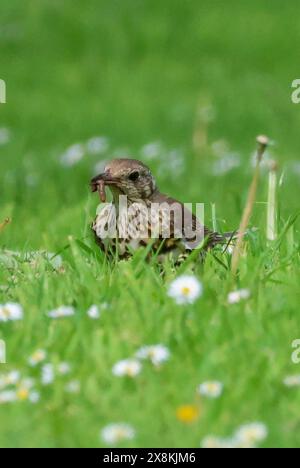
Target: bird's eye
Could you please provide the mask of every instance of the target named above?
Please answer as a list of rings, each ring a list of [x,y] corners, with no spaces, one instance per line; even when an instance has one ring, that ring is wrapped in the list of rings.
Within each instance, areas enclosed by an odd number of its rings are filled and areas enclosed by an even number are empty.
[[[129,175],[129,179],[132,181],[136,181],[139,177],[139,173],[138,171],[134,171]]]

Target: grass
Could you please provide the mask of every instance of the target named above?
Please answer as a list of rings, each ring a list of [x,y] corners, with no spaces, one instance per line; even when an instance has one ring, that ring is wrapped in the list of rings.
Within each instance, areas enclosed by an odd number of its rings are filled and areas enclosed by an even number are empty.
[[[299,39],[295,0],[283,5],[280,0],[225,3],[170,0],[100,1],[40,1],[20,2],[13,0],[0,6],[0,77],[7,83],[7,104],[0,106],[0,127],[10,128],[10,142],[0,146],[0,223],[8,216],[13,220],[1,231],[0,303],[11,301],[22,303],[25,318],[19,322],[0,323],[0,336],[7,344],[7,363],[0,368],[2,374],[14,368],[35,379],[42,398],[34,405],[27,401],[0,405],[0,447],[41,447],[102,446],[99,431],[110,422],[126,421],[136,429],[136,439],[122,444],[143,447],[197,447],[207,434],[229,436],[240,424],[261,420],[270,430],[263,446],[298,446],[300,390],[285,387],[282,382],[287,375],[300,373],[299,367],[291,362],[292,342],[298,336],[299,280],[299,235],[297,218],[299,177],[293,169],[297,154],[300,117],[299,107],[291,104],[291,81],[297,77],[298,50],[292,47]],[[278,239],[272,243],[266,240],[268,173],[263,171],[251,224],[259,229],[250,232],[246,256],[241,258],[238,283],[234,285],[230,271],[231,256],[214,252],[194,272],[204,285],[204,295],[190,307],[178,307],[167,295],[167,286],[176,275],[168,265],[163,279],[155,264],[146,264],[140,251],[131,261],[108,264],[94,245],[88,229],[98,202],[89,192],[88,183],[97,161],[121,154],[140,157],[140,148],[150,141],[160,140],[164,148],[151,165],[162,190],[184,201],[206,202],[206,224],[217,223],[221,230],[235,229],[239,225],[251,178],[249,158],[255,147],[255,136],[264,132],[277,142],[271,151],[278,164]],[[110,370],[116,361],[132,356],[141,345],[163,343],[171,350],[171,358],[159,371],[147,362],[136,379],[116,378]],[[59,157],[68,146],[99,134],[109,137],[109,150],[101,156],[86,155],[76,166],[63,168]],[[197,403],[196,386],[210,378],[224,382],[223,395],[217,400],[200,399],[200,419],[188,425],[175,418],[178,406]],[[71,375],[57,377],[49,387],[40,386],[39,369],[28,366],[28,358],[38,347],[48,350],[47,362],[68,361],[72,367]],[[241,165],[222,175],[211,174],[214,160],[210,143],[224,138],[241,159]],[[206,128],[208,145],[193,148],[198,102],[212,104],[216,115]],[[184,153],[184,168],[180,174],[165,167],[162,160],[173,147]],[[58,269],[42,255],[33,262],[26,261],[25,252],[43,250],[61,254],[64,266]],[[61,304],[74,305],[76,316],[52,321],[45,313]],[[227,304],[227,294],[236,287],[251,289],[251,298],[236,305]],[[85,316],[90,304],[110,303],[97,322]],[[79,393],[66,393],[65,385],[76,378],[82,385]],[[22,253],[12,264],[3,254],[4,248]],[[216,213],[211,221],[210,204],[215,203]]]

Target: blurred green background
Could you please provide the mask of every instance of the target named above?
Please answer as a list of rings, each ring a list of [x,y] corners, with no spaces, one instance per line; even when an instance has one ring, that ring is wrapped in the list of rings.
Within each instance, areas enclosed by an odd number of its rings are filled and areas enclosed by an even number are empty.
[[[116,155],[139,157],[139,147],[157,139],[170,148],[179,147],[184,149],[185,167],[180,177],[155,162],[150,164],[158,178],[161,188],[186,201],[217,202],[219,217],[226,219],[228,227],[236,227],[245,195],[244,184],[250,178],[239,170],[231,171],[220,179],[204,170],[212,156],[206,147],[195,154],[192,144],[197,108],[202,101],[213,107],[215,116],[209,125],[208,143],[224,138],[242,158],[242,167],[247,167],[256,134],[265,133],[275,140],[274,155],[282,163],[298,158],[298,140],[300,120],[300,107],[291,103],[291,81],[299,76],[297,43],[300,37],[296,1],[285,2],[281,0],[244,2],[158,0],[96,1],[12,0],[0,5],[0,77],[7,82],[7,105],[0,105],[0,127],[8,127],[11,132],[10,144],[0,146],[0,217],[13,216],[15,227],[5,234],[5,242],[21,247],[29,240],[33,248],[46,244],[58,248],[62,235],[82,233],[83,213],[88,191],[88,185],[95,159],[86,157],[77,165],[66,171],[59,162],[60,155],[67,147],[96,135],[109,137],[110,145],[106,158],[113,156],[113,149],[123,148]],[[298,203],[289,182],[284,189],[285,209],[292,210]],[[35,178],[35,183],[27,184],[26,178]]]

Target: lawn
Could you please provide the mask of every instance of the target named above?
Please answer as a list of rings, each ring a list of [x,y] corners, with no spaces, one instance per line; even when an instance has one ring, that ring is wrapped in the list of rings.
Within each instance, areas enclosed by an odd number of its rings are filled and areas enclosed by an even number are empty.
[[[291,361],[292,341],[299,338],[299,224],[297,218],[300,173],[299,146],[300,106],[291,103],[291,82],[299,76],[299,26],[296,0],[254,0],[250,3],[237,1],[179,0],[65,0],[11,0],[0,5],[0,79],[6,80],[7,102],[0,105],[0,224],[8,217],[11,222],[0,231],[0,304],[15,303],[21,305],[19,320],[0,321],[0,339],[5,340],[7,364],[0,364],[0,447],[95,447],[111,445],[110,424],[123,423],[117,447],[192,447],[233,444],[232,436],[246,424],[257,423],[257,446],[272,447],[300,446],[300,366]],[[242,257],[236,282],[230,272],[231,254],[212,250],[203,265],[184,265],[178,272],[167,262],[163,276],[155,261],[146,262],[140,250],[130,261],[108,262],[95,245],[89,229],[99,201],[90,191],[89,180],[111,158],[131,156],[142,160],[151,167],[161,190],[183,201],[205,203],[205,223],[224,231],[238,228],[252,177],[256,135],[267,134],[272,141],[264,160],[246,245],[246,254]],[[136,376],[116,376],[115,363],[134,357],[142,346],[161,344],[168,355],[159,364],[140,358]],[[204,292],[192,304],[180,305],[167,293],[173,281],[183,274],[194,275]],[[266,237],[269,160],[277,161],[277,239],[269,242]],[[215,381],[220,392],[202,391],[199,384]],[[71,307],[69,316],[59,317],[50,312],[61,306]],[[227,296],[237,289],[248,293],[233,304]]]

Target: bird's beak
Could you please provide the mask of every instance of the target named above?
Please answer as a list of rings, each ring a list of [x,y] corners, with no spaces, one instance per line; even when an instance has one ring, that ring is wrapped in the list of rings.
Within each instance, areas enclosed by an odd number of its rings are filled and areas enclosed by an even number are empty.
[[[114,185],[117,183],[117,179],[114,178],[108,173],[105,172],[95,177],[91,180],[91,188],[92,192],[94,192],[98,191],[101,201],[104,202],[106,201],[105,186],[108,185]]]
[[[107,173],[102,173],[102,174],[95,176],[91,181],[91,186],[92,192],[94,192],[98,191],[99,185],[112,185],[116,183],[116,180],[113,178]]]

